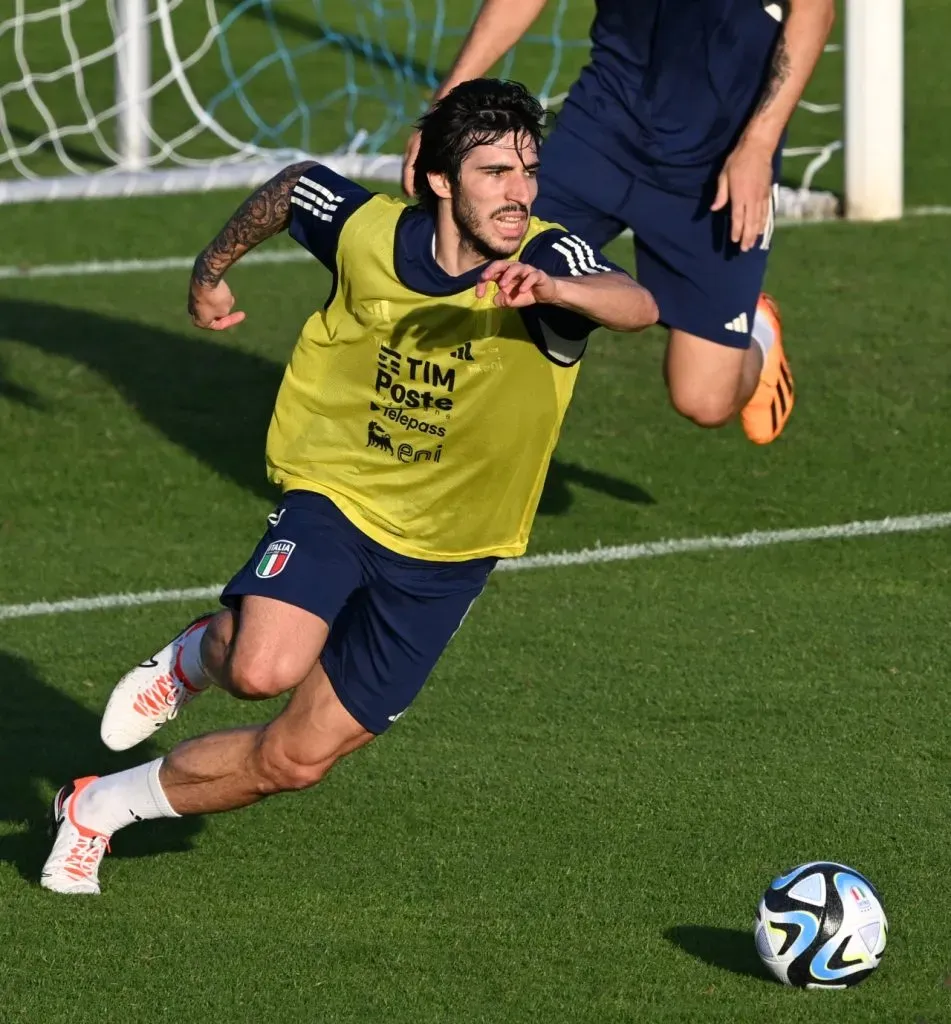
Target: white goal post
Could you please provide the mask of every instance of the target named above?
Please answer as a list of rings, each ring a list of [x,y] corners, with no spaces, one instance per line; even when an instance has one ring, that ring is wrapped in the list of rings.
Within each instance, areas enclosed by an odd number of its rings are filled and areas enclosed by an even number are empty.
[[[904,105],[903,72],[903,0],[848,0],[845,33],[845,215],[852,220],[879,220],[899,218],[903,212]]]
[[[123,0],[117,11],[119,18],[119,32],[116,39],[116,105],[118,109],[118,143],[119,159],[116,164],[125,172],[138,172],[146,169],[149,144],[148,133],[151,105],[149,92],[151,59],[148,0]]]
[[[226,30],[241,10],[274,18],[278,7],[269,0],[232,0],[233,14],[219,21],[214,0],[90,0],[51,0],[38,12],[36,3],[14,0],[15,16],[0,21],[0,204],[51,199],[187,192],[258,185],[290,161],[312,156],[348,177],[398,181],[402,165],[393,134],[415,116],[421,75],[433,80],[436,47],[424,38],[427,29],[442,33],[444,22],[424,23],[411,0],[403,1],[409,36],[417,48],[393,58],[387,26],[365,19],[370,31],[356,41],[391,77],[362,90],[378,105],[389,89],[399,93],[399,102],[388,114],[388,131],[372,149],[385,151],[361,152],[369,132],[356,128],[345,143],[327,155],[268,143],[268,137],[251,140],[225,127],[214,104],[201,100],[193,85],[196,66],[226,40]],[[903,0],[841,0],[845,7],[843,104],[817,104],[804,100],[802,108],[816,114],[842,114],[844,138],[786,150],[787,164],[808,159],[799,187],[781,189],[779,216],[786,219],[826,219],[842,215],[858,221],[900,218],[903,209]],[[33,70],[27,29],[62,34],[70,62],[54,69]],[[74,39],[73,22],[91,17],[92,6],[105,5],[112,41],[85,55]],[[541,91],[543,102],[558,103],[549,91],[560,66],[564,43],[581,46],[584,40],[563,39],[559,29],[570,0],[559,0],[551,37],[537,37],[532,45],[551,48],[551,69]],[[815,175],[839,149],[844,150],[844,203],[831,193],[812,190]],[[42,119],[42,130],[17,135],[5,105],[29,102]],[[80,117],[64,112],[61,126],[43,88],[71,88],[83,111]],[[204,38],[180,38],[174,24],[187,6],[189,18],[202,6],[207,12]],[[75,140],[93,140],[99,167],[79,163],[70,144]],[[170,129],[156,120],[171,93],[185,116]],[[427,46],[431,55],[425,69],[415,63],[415,91],[404,91],[406,67]],[[110,66],[114,80],[114,100],[89,98]],[[311,0],[310,7],[326,35],[324,0]],[[426,0],[421,10],[446,13],[448,0]],[[349,0],[351,9],[383,10],[380,4]],[[233,73],[234,93],[238,96],[250,75]],[[348,79],[341,90],[352,100],[361,87]],[[211,147],[195,155],[195,142],[210,140]],[[7,62],[2,44],[9,44],[17,60]],[[259,64],[292,58],[286,51]],[[48,155],[44,164],[31,163],[38,153]],[[9,70],[20,76],[8,82]]]

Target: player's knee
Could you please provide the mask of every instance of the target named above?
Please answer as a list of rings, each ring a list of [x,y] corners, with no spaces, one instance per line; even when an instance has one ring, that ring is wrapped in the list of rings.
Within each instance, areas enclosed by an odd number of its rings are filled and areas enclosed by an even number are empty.
[[[265,700],[282,694],[298,685],[306,674],[291,658],[276,657],[261,653],[236,651],[229,664],[229,690],[237,698],[249,700]]]
[[[670,401],[677,412],[697,425],[704,428],[717,428],[723,426],[733,418],[737,412],[734,397],[710,392],[706,392],[670,387]]]
[[[258,786],[263,795],[306,789],[317,784],[329,771],[336,759],[335,756],[317,756],[302,758],[292,755],[279,743],[265,741],[260,750]]]

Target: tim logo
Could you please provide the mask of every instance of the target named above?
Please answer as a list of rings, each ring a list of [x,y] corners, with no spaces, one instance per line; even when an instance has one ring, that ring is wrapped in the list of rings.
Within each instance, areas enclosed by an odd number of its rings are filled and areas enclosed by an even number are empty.
[[[381,370],[386,371],[395,376],[399,376],[402,362],[402,358],[399,352],[382,345],[378,357],[378,363]]]
[[[394,453],[390,435],[384,431],[380,425],[371,420],[368,425],[368,436],[367,447],[374,447],[388,452],[393,455]]]
[[[455,390],[456,368],[444,367],[430,360],[405,356],[386,346],[381,346],[379,351],[374,389],[377,395],[386,395],[388,403],[410,409],[436,410],[449,413],[453,407],[453,399],[448,395]],[[406,380],[412,385],[408,387]]]

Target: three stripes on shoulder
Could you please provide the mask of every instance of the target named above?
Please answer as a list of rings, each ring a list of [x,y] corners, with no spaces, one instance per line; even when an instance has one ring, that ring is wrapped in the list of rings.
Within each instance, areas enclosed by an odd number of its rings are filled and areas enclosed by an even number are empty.
[[[577,276],[607,272],[611,272],[612,269],[597,262],[593,251],[590,245],[582,239],[575,235],[564,235],[559,241],[552,243],[552,247],[566,258],[571,276]]]
[[[319,183],[313,181],[302,175],[294,188],[291,198],[291,203],[298,206],[311,213],[318,219],[329,222],[333,220],[333,216],[343,199]]]

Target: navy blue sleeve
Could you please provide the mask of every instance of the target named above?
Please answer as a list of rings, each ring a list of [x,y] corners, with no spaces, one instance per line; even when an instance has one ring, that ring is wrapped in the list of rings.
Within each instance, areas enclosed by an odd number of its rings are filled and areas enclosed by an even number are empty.
[[[559,227],[540,233],[523,250],[521,261],[542,270],[552,276],[580,276],[610,272],[628,273],[610,261],[597,249],[576,235],[570,234]],[[553,306],[541,305],[526,308],[523,313],[524,320],[535,342],[551,356],[556,357],[552,347],[555,338],[572,343],[582,343],[599,325],[591,319],[573,311]],[[559,362],[573,362],[580,358],[580,351],[575,359],[555,358]],[[565,352],[579,351],[570,345]]]
[[[315,164],[302,174],[291,195],[291,220],[288,233],[330,270],[334,270],[337,245],[341,229],[348,218],[374,194],[361,186],[319,164]]]
[[[576,235],[568,233],[560,228],[553,228],[538,234],[523,250],[521,260],[553,276],[580,276],[608,272],[627,273],[622,268],[608,260],[601,251]]]

